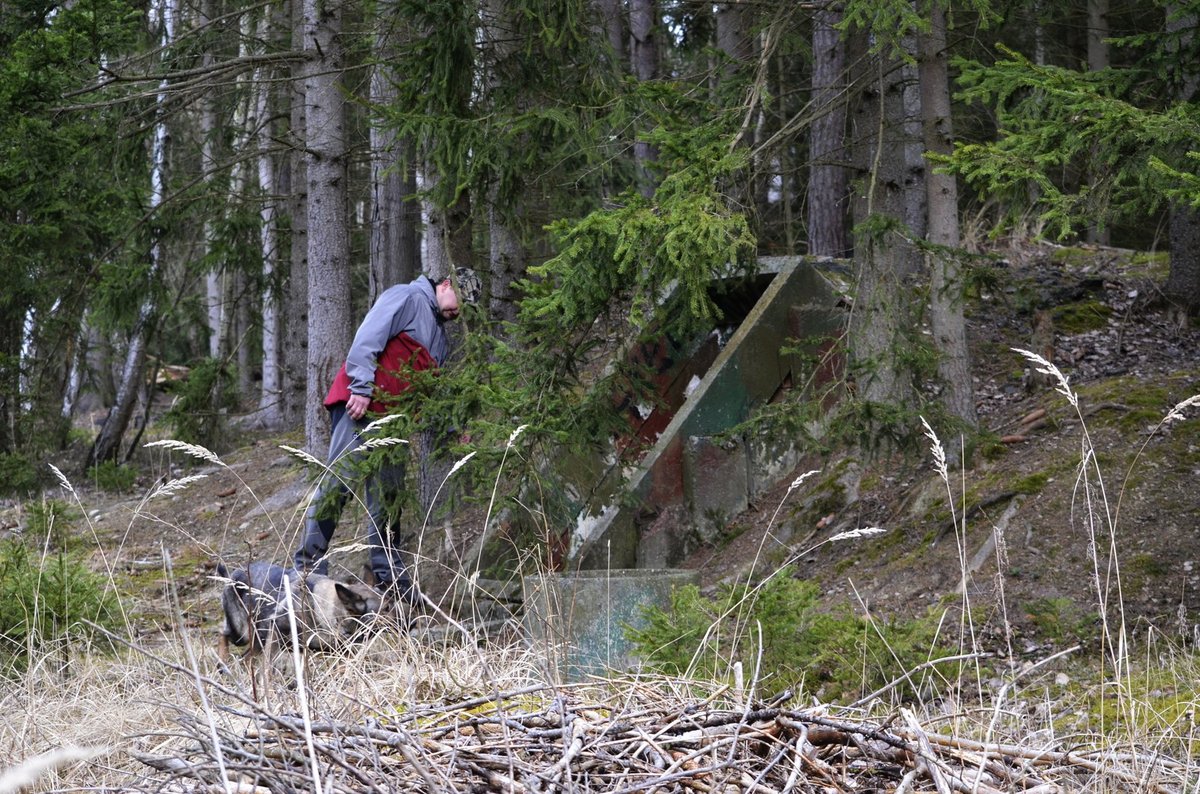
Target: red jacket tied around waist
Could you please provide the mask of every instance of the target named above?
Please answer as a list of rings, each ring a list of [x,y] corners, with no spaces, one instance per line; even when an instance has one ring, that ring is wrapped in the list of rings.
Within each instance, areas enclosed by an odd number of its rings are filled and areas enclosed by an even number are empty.
[[[422,345],[405,332],[391,338],[377,359],[374,380],[376,397],[396,396],[411,388],[411,381],[405,376],[405,372],[429,370],[437,366],[433,357]],[[344,362],[332,383],[324,402],[325,407],[330,408],[347,401],[351,395],[350,382]],[[391,406],[374,397],[367,410],[380,414],[387,413]]]

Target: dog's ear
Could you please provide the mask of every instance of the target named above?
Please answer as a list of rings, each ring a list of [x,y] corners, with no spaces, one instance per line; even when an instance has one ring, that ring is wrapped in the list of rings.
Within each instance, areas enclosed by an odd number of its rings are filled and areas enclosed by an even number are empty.
[[[338,598],[341,603],[350,614],[361,616],[371,610],[367,597],[357,589],[345,583],[335,581],[334,585]]]

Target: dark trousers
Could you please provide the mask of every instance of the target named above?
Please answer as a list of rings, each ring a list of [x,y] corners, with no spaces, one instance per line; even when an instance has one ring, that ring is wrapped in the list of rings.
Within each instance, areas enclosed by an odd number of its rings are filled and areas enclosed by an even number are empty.
[[[402,463],[388,463],[364,476],[361,472],[361,460],[354,454],[363,444],[361,433],[368,423],[365,419],[356,421],[348,417],[343,403],[331,409],[331,434],[328,464],[306,513],[304,537],[294,556],[296,569],[326,574],[328,569],[328,551],[341,514],[357,479],[364,479],[365,506],[369,518],[367,535],[369,566],[380,589],[396,588],[398,596],[411,597],[412,582],[403,558],[408,539],[402,536],[396,523],[388,522],[387,497],[396,495],[404,486],[405,468]]]

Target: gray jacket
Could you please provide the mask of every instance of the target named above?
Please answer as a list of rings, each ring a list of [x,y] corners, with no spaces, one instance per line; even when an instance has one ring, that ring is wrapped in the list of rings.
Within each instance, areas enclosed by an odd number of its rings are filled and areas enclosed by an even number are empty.
[[[405,333],[424,346],[439,366],[444,365],[449,345],[432,283],[427,277],[421,276],[409,283],[394,285],[383,292],[369,311],[357,330],[346,360],[346,372],[350,379],[350,390],[353,394],[367,396],[372,394],[378,357],[392,337]]]

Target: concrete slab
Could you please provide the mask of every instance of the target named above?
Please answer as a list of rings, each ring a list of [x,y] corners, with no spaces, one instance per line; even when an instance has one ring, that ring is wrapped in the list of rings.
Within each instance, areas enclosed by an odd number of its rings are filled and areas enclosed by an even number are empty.
[[[688,438],[712,439],[747,419],[754,408],[770,400],[785,383],[794,383],[811,373],[818,380],[836,375],[836,360],[828,362],[826,372],[801,373],[797,359],[780,351],[788,339],[837,338],[845,314],[839,306],[840,295],[810,261],[800,257],[762,259],[769,283],[702,376],[683,391],[684,399],[629,476],[619,497],[610,486],[596,489],[609,495],[586,506],[580,512],[568,551],[568,564],[579,568],[642,567],[647,561],[639,559],[642,534],[666,508],[684,505],[694,529],[702,522],[704,513],[720,509],[731,515],[744,508],[753,494],[771,487],[790,472],[777,465],[778,455],[801,453],[748,449],[743,439],[732,440],[741,450],[720,460],[712,444],[697,443],[689,453]],[[670,549],[647,545],[645,550],[657,563],[674,556]]]

